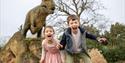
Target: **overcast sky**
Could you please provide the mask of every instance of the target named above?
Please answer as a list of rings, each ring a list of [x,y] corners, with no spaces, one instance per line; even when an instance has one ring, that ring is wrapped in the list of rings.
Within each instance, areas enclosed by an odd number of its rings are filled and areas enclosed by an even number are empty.
[[[25,18],[26,15],[29,10],[34,7],[41,3],[41,0],[0,0],[0,36],[12,36],[12,34],[13,34],[17,31],[21,24],[24,24]],[[118,21],[118,22],[123,23],[125,24],[125,0],[101,0],[101,1],[106,8],[107,8],[106,10],[102,10],[101,13],[103,14],[112,21],[114,21],[111,23],[114,23]]]

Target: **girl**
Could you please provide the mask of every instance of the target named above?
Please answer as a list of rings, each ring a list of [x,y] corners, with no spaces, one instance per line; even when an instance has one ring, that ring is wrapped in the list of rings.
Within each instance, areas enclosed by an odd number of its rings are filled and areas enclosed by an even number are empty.
[[[40,63],[62,63],[60,52],[58,47],[60,47],[58,46],[62,47],[59,43],[57,39],[54,39],[54,38],[53,34],[54,36],[54,30],[52,26],[46,26],[43,32],[45,38],[42,42],[42,54],[41,58]]]

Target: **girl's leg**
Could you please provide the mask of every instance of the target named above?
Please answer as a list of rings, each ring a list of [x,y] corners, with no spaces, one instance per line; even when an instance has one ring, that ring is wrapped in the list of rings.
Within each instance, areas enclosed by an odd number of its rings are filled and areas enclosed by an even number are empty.
[[[66,63],[66,53],[63,49],[63,51],[60,51],[61,55],[62,63]]]

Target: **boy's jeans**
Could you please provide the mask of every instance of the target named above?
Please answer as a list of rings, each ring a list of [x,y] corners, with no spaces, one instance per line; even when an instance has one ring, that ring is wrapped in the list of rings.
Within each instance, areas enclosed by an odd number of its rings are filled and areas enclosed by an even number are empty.
[[[90,57],[89,57],[84,53],[74,54],[72,55],[68,53],[66,53],[66,63],[92,63]]]

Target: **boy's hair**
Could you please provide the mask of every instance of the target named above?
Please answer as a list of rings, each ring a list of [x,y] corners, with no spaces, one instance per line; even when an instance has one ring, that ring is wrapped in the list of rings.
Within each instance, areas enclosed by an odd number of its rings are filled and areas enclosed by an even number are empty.
[[[69,15],[67,18],[67,22],[69,25],[69,21],[72,20],[72,21],[77,20],[79,21],[79,17],[73,14],[74,15]]]
[[[43,31],[44,34],[47,27],[48,28],[52,29],[55,34],[54,28],[51,26],[45,26],[44,30]]]

